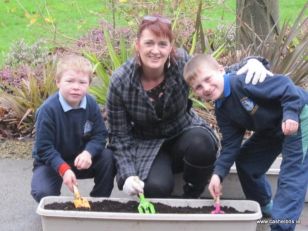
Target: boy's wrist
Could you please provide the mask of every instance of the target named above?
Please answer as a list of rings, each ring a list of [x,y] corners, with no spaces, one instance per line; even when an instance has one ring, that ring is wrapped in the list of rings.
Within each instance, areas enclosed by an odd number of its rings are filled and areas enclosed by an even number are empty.
[[[223,177],[219,175],[216,175],[219,177],[221,184],[223,181]]]
[[[213,175],[217,175],[219,177],[221,184],[223,182],[224,178],[221,173],[220,171],[214,170]]]
[[[64,162],[64,163],[61,164],[58,169],[58,172],[61,177],[63,177],[63,176],[67,170],[71,169],[71,168],[68,164]]]

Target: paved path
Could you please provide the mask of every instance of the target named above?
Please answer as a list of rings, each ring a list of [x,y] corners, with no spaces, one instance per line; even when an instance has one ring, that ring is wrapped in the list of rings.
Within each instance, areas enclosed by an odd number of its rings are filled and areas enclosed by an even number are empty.
[[[32,160],[22,160],[0,159],[0,179],[1,183],[0,190],[0,231],[42,231],[40,216],[35,213],[37,205],[30,195],[30,183],[32,172]],[[301,224],[297,226],[296,231],[308,231],[308,203],[306,203],[304,211],[301,218]],[[91,180],[82,180],[80,183],[80,190],[82,195],[88,195],[93,184]],[[112,194],[113,197],[123,197],[124,195],[115,188]],[[262,226],[258,226],[258,231],[265,231],[270,230],[268,226],[264,225]],[[62,195],[72,195],[64,188],[62,191]]]

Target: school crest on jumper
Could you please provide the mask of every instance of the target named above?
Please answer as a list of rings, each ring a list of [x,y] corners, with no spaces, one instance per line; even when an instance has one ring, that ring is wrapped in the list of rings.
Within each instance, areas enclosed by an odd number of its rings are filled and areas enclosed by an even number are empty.
[[[241,101],[241,103],[245,110],[251,114],[254,114],[258,108],[258,107],[255,103],[255,102],[251,100],[251,99],[247,97],[243,97],[240,101]]]
[[[87,120],[84,126],[84,134],[88,133],[92,131],[93,122],[92,122],[88,120]]]

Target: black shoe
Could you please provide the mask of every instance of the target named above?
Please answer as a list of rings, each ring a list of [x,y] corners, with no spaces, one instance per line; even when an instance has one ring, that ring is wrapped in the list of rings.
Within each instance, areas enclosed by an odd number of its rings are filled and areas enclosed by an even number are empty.
[[[184,192],[183,197],[184,198],[188,198],[195,199],[200,198],[200,197],[204,190],[205,186],[203,185],[194,185],[190,183],[186,183],[183,187]]]

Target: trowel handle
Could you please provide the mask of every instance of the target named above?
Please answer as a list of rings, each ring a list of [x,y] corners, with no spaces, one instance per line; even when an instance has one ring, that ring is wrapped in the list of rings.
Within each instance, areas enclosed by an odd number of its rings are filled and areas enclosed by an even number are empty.
[[[77,198],[80,198],[81,197],[77,186],[75,185],[73,185],[74,196]]]
[[[215,203],[220,205],[220,196],[217,196],[215,199]]]

